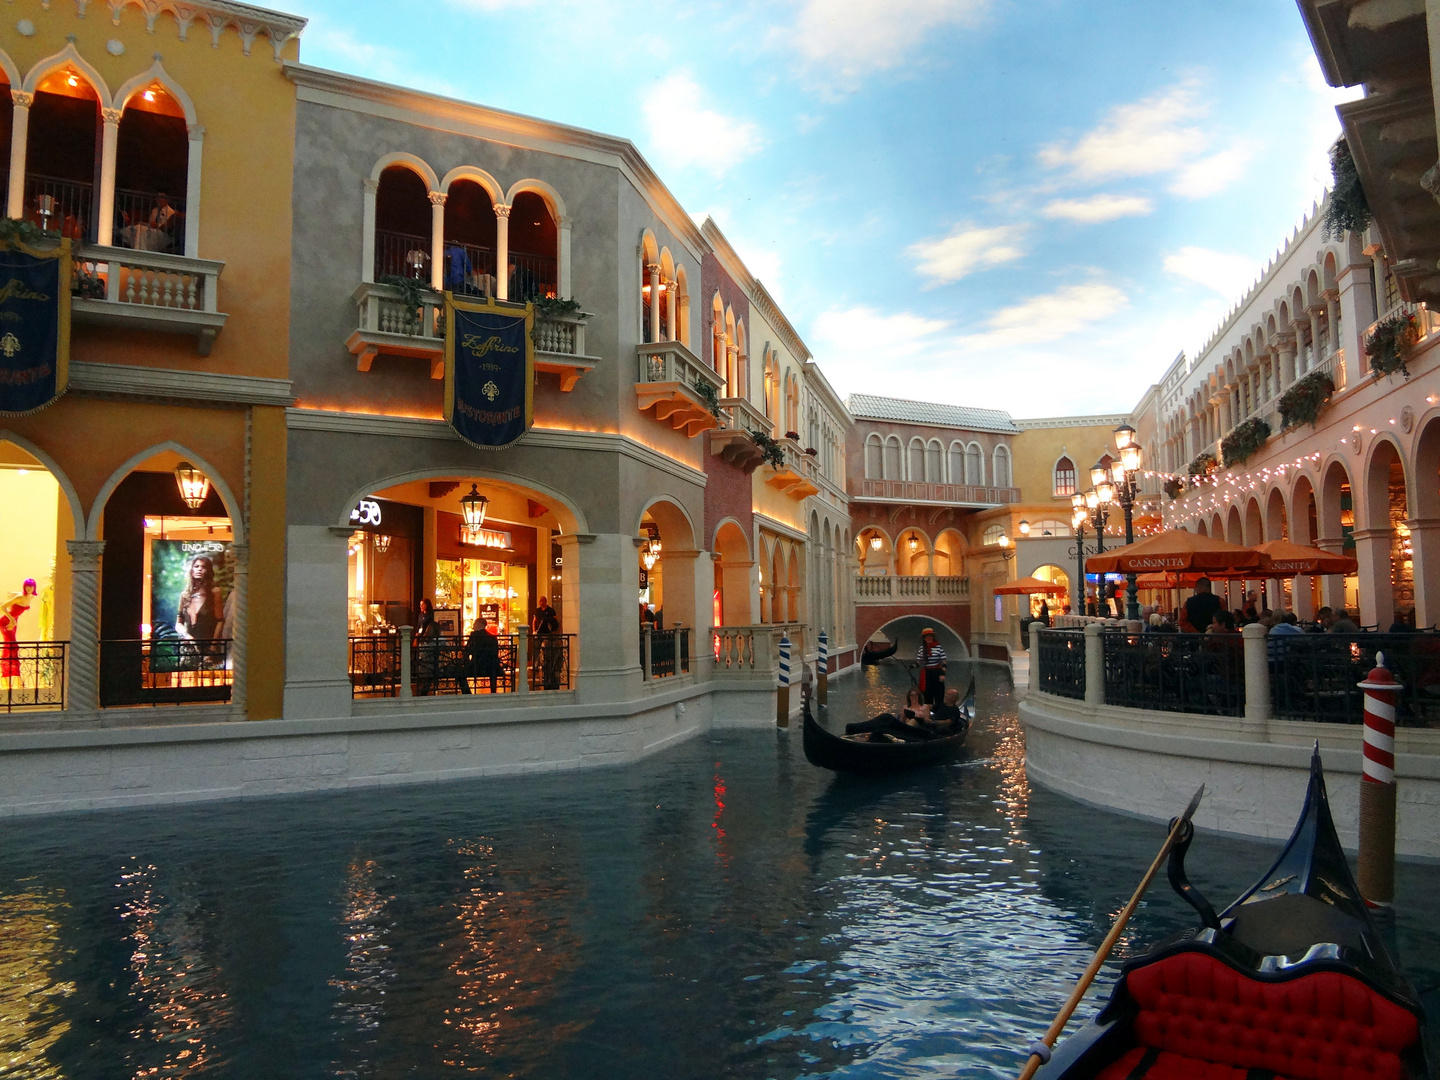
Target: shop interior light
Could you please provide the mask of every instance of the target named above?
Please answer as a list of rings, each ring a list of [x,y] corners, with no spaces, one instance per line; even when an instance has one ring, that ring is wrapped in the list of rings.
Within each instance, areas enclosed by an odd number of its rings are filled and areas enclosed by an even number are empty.
[[[382,554],[388,551],[391,541],[391,536],[384,534],[375,534],[373,540],[374,548],[377,552]]]
[[[1134,445],[1135,429],[1127,423],[1123,423],[1114,431],[1115,443],[1116,447],[1123,452],[1128,448]]]
[[[174,474],[180,496],[190,509],[197,511],[209,495],[210,485],[207,475],[187,461],[181,461],[174,470]]]
[[[486,517],[488,505],[488,498],[478,493],[477,485],[472,482],[472,491],[460,499],[464,525],[467,530],[475,531],[483,527]]]

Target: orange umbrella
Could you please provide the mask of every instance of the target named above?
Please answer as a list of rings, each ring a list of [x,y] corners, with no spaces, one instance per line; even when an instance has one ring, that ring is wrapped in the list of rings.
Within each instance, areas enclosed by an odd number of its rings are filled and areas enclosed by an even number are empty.
[[[1138,575],[1137,580],[1137,588],[1146,589],[1173,589],[1184,586],[1192,585],[1197,578],[1202,575],[1195,573],[1174,573],[1152,572]]]
[[[1356,558],[1282,540],[1273,540],[1256,546],[1255,550],[1268,556],[1271,562],[1264,573],[1248,575],[1254,577],[1287,578],[1299,575],[1344,575],[1357,573],[1358,563]]]
[[[1065,586],[1031,577],[1025,577],[996,588],[992,591],[997,595],[1024,595],[1035,594],[1068,595],[1069,589]]]
[[[1262,570],[1269,566],[1269,556],[1250,548],[1184,530],[1172,530],[1120,549],[1093,556],[1086,560],[1086,570],[1090,573],[1141,573],[1153,571],[1164,571],[1172,573],[1203,573],[1232,570]]]

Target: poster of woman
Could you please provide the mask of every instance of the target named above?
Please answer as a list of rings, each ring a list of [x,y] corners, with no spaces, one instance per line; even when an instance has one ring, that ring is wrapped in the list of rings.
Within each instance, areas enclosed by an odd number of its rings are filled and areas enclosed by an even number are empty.
[[[223,541],[166,540],[154,539],[151,543],[151,611],[152,637],[168,637],[170,628],[180,639],[213,640],[228,637],[233,587],[233,565],[230,557],[230,543]]]

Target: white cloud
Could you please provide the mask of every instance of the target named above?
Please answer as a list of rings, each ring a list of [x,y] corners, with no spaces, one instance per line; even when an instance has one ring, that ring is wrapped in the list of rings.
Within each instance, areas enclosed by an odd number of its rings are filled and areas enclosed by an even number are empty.
[[[349,28],[335,25],[320,15],[310,19],[305,38],[306,62],[362,75],[366,78],[451,97],[459,97],[463,94],[452,83],[436,77],[402,50],[359,40]]]
[[[1164,257],[1163,265],[1166,272],[1182,277],[1208,288],[1228,300],[1238,298],[1258,276],[1258,266],[1254,260],[1242,255],[1219,252],[1197,246],[1188,246]]]
[[[1142,216],[1150,214],[1153,209],[1153,202],[1145,197],[1102,194],[1082,199],[1057,199],[1046,205],[1040,213],[1047,218],[1068,220],[1088,224],[1099,223],[1129,216]]]
[[[1034,344],[1052,341],[1077,333],[1089,325],[1107,318],[1127,306],[1129,298],[1118,288],[1107,284],[1092,283],[1065,286],[1047,295],[1036,296],[998,310],[985,320],[986,331],[960,339],[963,346],[980,349]]]
[[[1198,117],[1202,112],[1189,85],[1182,85],[1139,102],[1114,107],[1100,125],[1071,146],[1056,143],[1040,150],[1040,162],[1051,168],[1070,167],[1082,179],[1098,179],[1147,175],[1170,171],[1178,167],[1205,145],[1206,137],[1200,129],[1187,123]]]
[[[677,71],[667,76],[644,93],[643,108],[649,131],[648,143],[667,164],[677,167],[698,166],[718,176],[735,164],[759,150],[763,144],[757,124],[728,116],[705,106],[702,89],[686,71]]]
[[[812,79],[830,88],[855,89],[867,75],[909,64],[912,53],[942,27],[971,24],[990,7],[989,0],[802,0],[793,24],[772,32],[772,42],[800,56]]]
[[[1178,173],[1169,188],[1173,193],[1189,198],[1200,198],[1219,193],[1228,187],[1241,176],[1251,156],[1250,146],[1243,144],[1239,144],[1187,164]]]
[[[908,249],[908,253],[919,260],[919,271],[935,285],[958,281],[978,269],[991,267],[1020,258],[1025,252],[1017,243],[1025,230],[1024,226],[1015,225],[980,228],[960,225],[946,237],[918,242]]]

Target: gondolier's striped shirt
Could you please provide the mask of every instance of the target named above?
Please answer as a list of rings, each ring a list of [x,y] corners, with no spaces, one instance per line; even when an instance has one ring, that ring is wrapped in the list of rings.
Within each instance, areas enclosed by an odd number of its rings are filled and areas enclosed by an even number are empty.
[[[943,648],[938,643],[928,648],[922,643],[917,651],[916,662],[921,668],[936,668],[946,665],[946,654]]]

